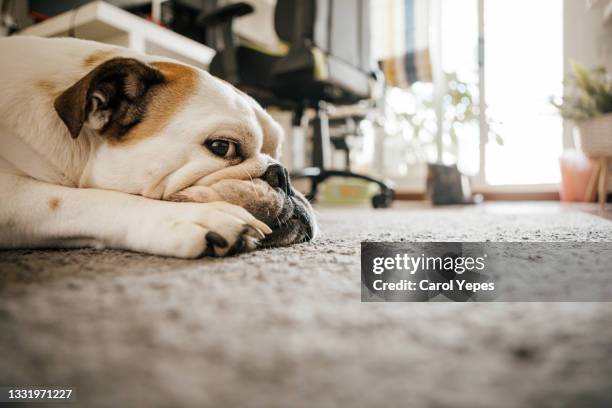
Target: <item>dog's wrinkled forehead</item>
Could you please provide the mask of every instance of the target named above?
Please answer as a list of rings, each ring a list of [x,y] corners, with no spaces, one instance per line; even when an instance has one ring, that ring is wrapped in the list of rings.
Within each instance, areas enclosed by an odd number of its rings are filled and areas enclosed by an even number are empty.
[[[227,117],[227,125],[234,126],[232,130],[244,137],[244,143],[253,142],[253,139],[261,141],[260,152],[268,155],[274,159],[279,159],[283,140],[283,132],[281,126],[250,96],[230,84],[203,71],[199,71],[201,80],[201,90],[194,99],[208,106],[210,110]]]

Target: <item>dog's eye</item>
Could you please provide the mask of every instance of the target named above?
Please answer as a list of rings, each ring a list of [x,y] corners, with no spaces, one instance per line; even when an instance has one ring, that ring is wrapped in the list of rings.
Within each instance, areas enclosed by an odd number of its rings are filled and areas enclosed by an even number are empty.
[[[205,146],[214,154],[220,157],[227,158],[232,158],[236,156],[237,152],[237,148],[236,143],[225,140],[219,139],[216,139],[205,142]]]

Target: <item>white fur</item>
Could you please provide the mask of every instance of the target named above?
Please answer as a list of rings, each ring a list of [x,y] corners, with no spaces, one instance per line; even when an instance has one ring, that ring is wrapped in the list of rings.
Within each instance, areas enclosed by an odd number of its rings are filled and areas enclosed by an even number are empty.
[[[11,37],[0,40],[0,198],[0,248],[49,246],[58,247],[89,245],[99,247],[121,248],[168,256],[193,257],[200,255],[206,246],[205,233],[212,231],[219,233],[232,245],[244,230],[245,223],[263,231],[268,229],[242,208],[223,202],[202,204],[159,201],[185,188],[194,185],[207,186],[223,179],[247,179],[260,177],[272,160],[277,160],[282,136],[279,126],[251,99],[203,71],[198,71],[198,88],[189,101],[158,134],[128,144],[112,144],[95,132],[105,118],[89,119],[77,139],[72,139],[53,107],[53,101],[37,84],[44,80],[65,91],[90,71],[83,66],[83,60],[97,50],[114,50],[114,55],[135,58],[145,62],[164,61],[164,58],[139,55],[128,50],[93,42],[73,39],[44,39],[32,37]],[[209,137],[234,136],[244,139],[245,161],[231,166],[205,149],[202,144]]]

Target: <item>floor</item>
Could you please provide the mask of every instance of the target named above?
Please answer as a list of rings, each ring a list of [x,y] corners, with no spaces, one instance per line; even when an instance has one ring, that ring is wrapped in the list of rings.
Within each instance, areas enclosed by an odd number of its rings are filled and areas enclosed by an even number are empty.
[[[265,250],[228,259],[176,260],[111,250],[0,251],[0,385],[66,385],[76,387],[80,405],[96,407],[136,406],[259,407],[489,407],[612,407],[612,308],[609,303],[360,303],[359,242],[365,240],[612,241],[612,222],[589,212],[594,207],[512,203],[434,209],[409,206],[387,210],[326,208],[318,210],[323,233],[316,242],[280,249]]]

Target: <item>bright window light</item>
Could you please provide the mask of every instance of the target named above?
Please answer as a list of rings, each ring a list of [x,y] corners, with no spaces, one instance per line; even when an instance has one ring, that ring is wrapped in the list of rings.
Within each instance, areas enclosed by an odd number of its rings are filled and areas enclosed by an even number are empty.
[[[484,12],[485,36],[485,90],[488,117],[499,123],[495,126],[503,141],[503,146],[489,142],[486,148],[485,171],[486,183],[493,185],[558,183],[560,179],[558,159],[562,151],[562,121],[549,102],[551,96],[561,94],[563,74],[562,26],[563,14],[563,2],[558,0],[486,0]]]

